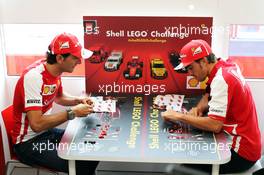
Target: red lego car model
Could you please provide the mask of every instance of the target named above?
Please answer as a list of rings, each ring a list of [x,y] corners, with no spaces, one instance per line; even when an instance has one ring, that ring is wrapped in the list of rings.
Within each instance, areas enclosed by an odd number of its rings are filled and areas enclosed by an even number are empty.
[[[142,72],[143,62],[139,60],[139,57],[137,56],[133,56],[131,62],[130,60],[127,64],[127,68],[123,73],[124,77],[127,79],[140,79],[138,78],[142,77]]]
[[[95,45],[97,46],[90,47],[89,50],[93,51],[93,54],[89,60],[91,63],[100,63],[104,61],[108,56],[108,53],[103,46]]]

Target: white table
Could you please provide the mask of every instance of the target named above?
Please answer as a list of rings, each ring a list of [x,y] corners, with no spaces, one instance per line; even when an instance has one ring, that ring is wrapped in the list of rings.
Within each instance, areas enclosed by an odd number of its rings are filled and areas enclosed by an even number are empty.
[[[86,118],[77,118],[69,122],[59,147],[58,154],[61,158],[69,160],[69,175],[76,175],[75,166],[75,160],[84,160],[130,162],[161,163],[213,164],[212,173],[214,175],[219,174],[219,165],[230,161],[231,154],[227,146],[228,142],[224,133],[216,134],[201,131],[184,124],[180,123],[176,125],[164,123],[159,116],[159,111],[151,108],[152,98],[150,97],[131,96],[121,105],[120,110],[115,115],[111,117],[107,114],[93,114]],[[111,126],[107,130],[107,135],[102,138],[98,138],[107,125]],[[140,104],[135,102],[138,98],[142,98]],[[191,98],[185,105],[192,105]]]

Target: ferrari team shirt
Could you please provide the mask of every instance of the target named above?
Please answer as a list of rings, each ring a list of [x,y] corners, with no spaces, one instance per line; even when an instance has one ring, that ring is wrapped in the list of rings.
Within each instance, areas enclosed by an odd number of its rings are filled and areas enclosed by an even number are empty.
[[[24,142],[42,133],[36,133],[30,128],[29,121],[27,117],[27,111],[34,110],[40,110],[44,115],[48,115],[51,111],[53,102],[56,96],[62,95],[61,78],[52,76],[47,70],[44,59],[34,63],[25,70],[18,81],[15,89],[13,105],[14,111],[14,116],[15,124],[12,135],[12,140],[15,145],[19,143]]]
[[[261,139],[258,123],[257,115],[255,106],[251,92],[249,87],[242,75],[239,68],[236,64],[227,62],[220,59],[214,67],[210,74],[208,82],[208,91],[210,95],[209,108],[208,116],[213,119],[223,121],[223,129],[232,136],[232,149],[236,152],[242,157],[246,159],[251,161],[255,161],[259,159],[261,155]]]

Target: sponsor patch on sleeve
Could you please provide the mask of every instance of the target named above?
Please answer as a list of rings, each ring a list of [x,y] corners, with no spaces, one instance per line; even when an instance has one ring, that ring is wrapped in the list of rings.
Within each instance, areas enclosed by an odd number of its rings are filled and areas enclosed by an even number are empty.
[[[41,100],[39,99],[29,99],[25,102],[27,102],[27,104],[41,104]]]

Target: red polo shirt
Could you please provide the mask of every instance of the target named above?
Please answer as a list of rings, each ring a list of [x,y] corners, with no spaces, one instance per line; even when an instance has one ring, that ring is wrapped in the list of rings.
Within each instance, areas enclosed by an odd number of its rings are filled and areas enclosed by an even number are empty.
[[[62,95],[61,78],[52,76],[47,70],[44,60],[36,62],[27,68],[21,76],[18,81],[15,90],[13,103],[14,111],[14,117],[15,123],[12,135],[12,140],[14,144],[21,143],[19,142],[24,142],[42,133],[36,133],[31,129],[26,113],[31,110],[41,110],[43,114],[48,115],[52,109],[52,105],[54,100],[57,95]]]
[[[254,101],[249,87],[241,73],[239,68],[236,64],[224,61],[220,59],[211,71],[208,82],[208,91],[210,95],[209,108],[208,116],[213,119],[223,121],[223,129],[232,136],[232,149],[236,152],[242,157],[246,159],[251,161],[255,161],[259,159],[261,155],[261,137],[259,128],[258,123],[257,114]]]

